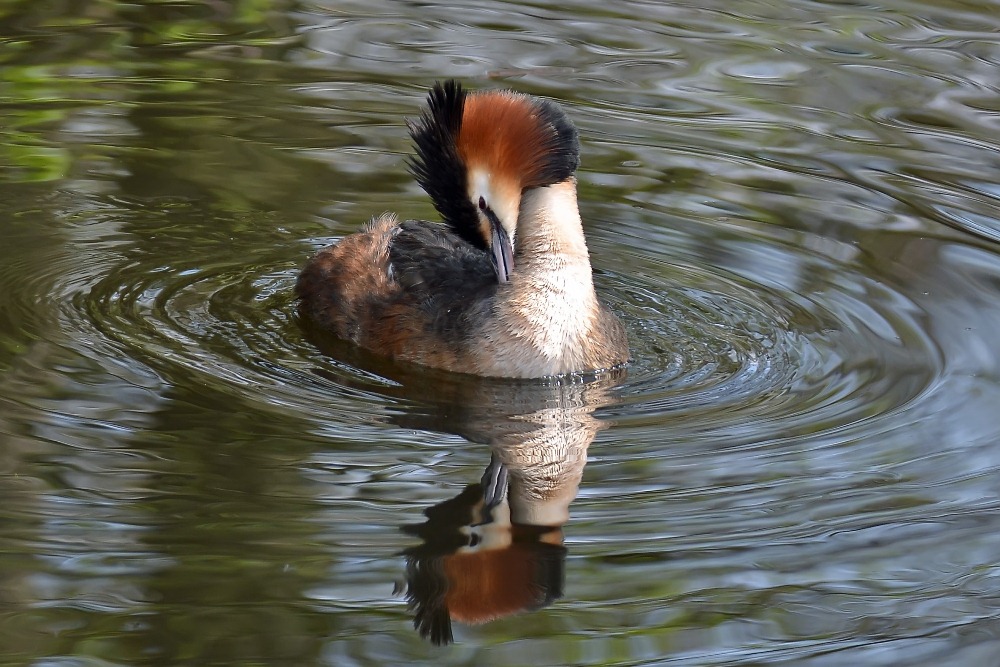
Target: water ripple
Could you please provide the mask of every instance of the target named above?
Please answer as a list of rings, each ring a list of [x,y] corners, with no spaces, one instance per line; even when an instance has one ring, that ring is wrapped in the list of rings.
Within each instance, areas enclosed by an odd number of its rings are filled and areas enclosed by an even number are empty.
[[[735,436],[744,442],[816,431],[817,423],[829,430],[884,415],[904,406],[932,386],[943,369],[940,351],[920,320],[926,315],[910,298],[861,273],[851,263],[753,238],[730,239],[721,249],[733,259],[723,270],[704,265],[662,264],[666,249],[657,246],[646,252],[631,250],[639,270],[628,275],[608,274],[602,282],[633,330],[633,363],[625,389],[623,405],[614,411],[616,421],[624,426],[650,418],[669,419],[672,427],[667,439]],[[760,281],[779,269],[787,275],[764,282]]]

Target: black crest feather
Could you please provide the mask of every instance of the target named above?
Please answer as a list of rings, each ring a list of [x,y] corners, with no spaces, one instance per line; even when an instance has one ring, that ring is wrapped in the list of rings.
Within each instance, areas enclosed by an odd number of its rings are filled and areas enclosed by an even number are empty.
[[[539,175],[542,182],[549,183],[557,183],[573,176],[579,166],[580,154],[578,131],[563,109],[555,103],[548,100],[535,100],[535,107],[538,114],[553,130],[554,136],[550,144],[547,148],[547,160],[544,168]]]
[[[466,97],[466,93],[456,80],[435,83],[429,94],[427,106],[419,119],[409,124],[409,130],[416,146],[416,154],[409,162],[410,169],[419,184],[429,195],[435,207],[445,222],[456,234],[476,247],[486,250],[486,242],[479,229],[477,212],[467,195],[467,170],[458,153],[457,138],[461,127]]]

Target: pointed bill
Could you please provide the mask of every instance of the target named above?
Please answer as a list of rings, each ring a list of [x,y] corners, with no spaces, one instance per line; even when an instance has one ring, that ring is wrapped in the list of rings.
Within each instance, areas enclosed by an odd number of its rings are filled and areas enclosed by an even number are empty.
[[[493,211],[488,208],[484,211],[490,223],[491,233],[491,245],[494,265],[499,282],[508,282],[514,267],[512,242],[507,232]]]

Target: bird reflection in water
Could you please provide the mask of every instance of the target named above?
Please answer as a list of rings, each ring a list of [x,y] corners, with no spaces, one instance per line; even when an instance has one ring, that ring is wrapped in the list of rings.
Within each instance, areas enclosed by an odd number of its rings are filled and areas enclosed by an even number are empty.
[[[621,379],[619,373],[583,381],[579,376],[547,380],[543,386],[474,380],[477,391],[469,392],[459,404],[445,401],[439,407],[449,423],[443,430],[456,432],[473,441],[490,444],[491,458],[480,483],[468,485],[460,494],[425,510],[426,522],[402,527],[405,532],[421,539],[420,544],[406,550],[406,582],[396,590],[407,598],[417,631],[436,645],[453,642],[452,621],[475,626],[518,613],[539,610],[563,596],[566,552],[563,528],[569,517],[569,505],[577,495],[591,440],[609,423],[595,418],[594,409],[610,402],[607,391]]]

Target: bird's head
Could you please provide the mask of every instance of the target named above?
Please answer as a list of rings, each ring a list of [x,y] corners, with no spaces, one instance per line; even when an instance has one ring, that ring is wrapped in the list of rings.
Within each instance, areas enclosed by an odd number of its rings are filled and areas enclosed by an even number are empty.
[[[430,92],[427,107],[419,119],[409,125],[417,150],[410,166],[419,183],[429,194],[437,210],[456,233],[477,247],[491,251],[500,282],[508,281],[515,262],[514,249],[522,194],[525,190],[559,183],[572,178],[579,163],[579,143],[576,129],[561,108],[553,102],[506,90],[468,93],[455,80],[436,84]]]

